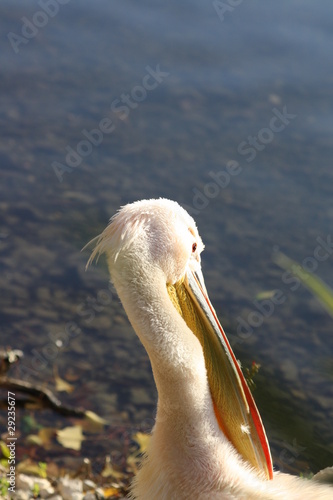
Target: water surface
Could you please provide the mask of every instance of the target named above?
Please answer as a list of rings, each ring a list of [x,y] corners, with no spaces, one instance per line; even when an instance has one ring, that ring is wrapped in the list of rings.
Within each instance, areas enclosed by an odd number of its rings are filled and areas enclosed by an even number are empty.
[[[68,404],[85,406],[110,420],[112,428],[83,442],[83,453],[97,460],[109,450],[113,429],[149,429],[153,422],[156,394],[147,356],[129,325],[113,290],[108,287],[108,275],[104,265],[84,271],[89,252],[79,253],[83,245],[102,230],[118,206],[137,199],[164,196],[181,202],[194,216],[206,245],[203,263],[207,286],[215,307],[232,340],[237,357],[246,368],[254,360],[262,366],[257,377],[255,395],[266,426],[277,468],[307,473],[332,464],[332,319],[304,287],[294,289],[271,259],[277,248],[304,265],[311,260],[315,273],[333,287],[332,252],[328,243],[332,240],[332,92],[333,8],[330,1],[241,2],[220,20],[213,3],[198,2],[101,1],[94,5],[86,0],[59,6],[59,12],[25,42],[13,46],[7,33],[24,36],[24,17],[33,22],[40,8],[36,1],[4,1],[1,19],[2,47],[0,54],[1,143],[0,226],[1,272],[1,345],[24,349],[24,377],[54,386],[54,367],[76,387],[70,395],[60,395]],[[284,300],[263,316],[255,302],[258,292],[279,289]],[[83,143],[90,131],[112,121],[113,129],[85,155]],[[319,241],[328,241],[327,257],[319,260],[313,256]],[[65,160],[69,150],[83,153],[69,164]],[[52,414],[37,415],[45,426]],[[63,349],[55,348],[55,340],[63,341]],[[156,80],[146,75],[161,71]],[[246,326],[257,318],[258,326]]]

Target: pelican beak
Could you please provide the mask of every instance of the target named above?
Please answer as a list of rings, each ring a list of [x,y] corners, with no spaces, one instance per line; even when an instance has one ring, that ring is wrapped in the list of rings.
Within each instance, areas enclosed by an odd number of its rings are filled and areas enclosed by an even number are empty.
[[[185,279],[172,285],[168,285],[168,293],[174,305],[185,321],[187,325],[197,337],[202,345],[214,409],[216,418],[223,433],[230,441],[243,458],[268,479],[273,479],[272,461],[268,442],[261,418],[249,388],[236,358],[208,297],[199,262],[191,261],[190,267],[185,275]]]

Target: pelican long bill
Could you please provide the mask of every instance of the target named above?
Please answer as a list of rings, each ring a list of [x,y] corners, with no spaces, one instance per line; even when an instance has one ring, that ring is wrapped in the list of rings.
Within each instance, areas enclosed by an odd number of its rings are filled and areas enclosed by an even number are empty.
[[[261,418],[249,388],[223,329],[218,320],[215,311],[210,302],[204,283],[199,263],[191,262],[191,269],[186,272],[185,279],[168,286],[168,293],[174,305],[185,321],[187,325],[197,337],[202,345],[214,409],[217,420],[221,429],[243,458],[247,461],[256,469],[262,472],[267,479],[272,479],[273,475],[272,460],[268,442]]]

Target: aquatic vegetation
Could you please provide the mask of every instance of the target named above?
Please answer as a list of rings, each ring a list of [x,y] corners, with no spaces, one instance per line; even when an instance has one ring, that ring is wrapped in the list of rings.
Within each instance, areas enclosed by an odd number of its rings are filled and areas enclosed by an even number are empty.
[[[330,315],[333,317],[333,290],[317,276],[305,269],[305,268],[295,261],[281,252],[276,252],[273,256],[273,261],[280,267],[293,274],[298,279],[300,283],[308,289],[321,303]]]

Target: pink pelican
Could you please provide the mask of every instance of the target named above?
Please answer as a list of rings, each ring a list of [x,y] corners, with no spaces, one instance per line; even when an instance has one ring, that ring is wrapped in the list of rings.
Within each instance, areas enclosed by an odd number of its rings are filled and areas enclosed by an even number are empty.
[[[260,415],[242,372],[208,297],[201,270],[200,255],[204,247],[193,218],[175,202],[165,199],[136,201],[121,208],[100,236],[88,262],[105,252],[111,278],[130,321],[149,356],[158,393],[157,415],[148,450],[133,484],[132,497],[139,500],[168,500],[277,499],[288,500],[333,499],[333,490],[330,486],[273,471],[270,449]]]

